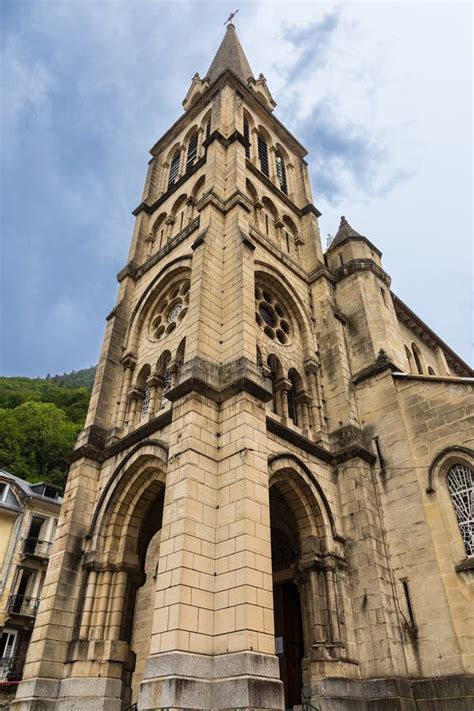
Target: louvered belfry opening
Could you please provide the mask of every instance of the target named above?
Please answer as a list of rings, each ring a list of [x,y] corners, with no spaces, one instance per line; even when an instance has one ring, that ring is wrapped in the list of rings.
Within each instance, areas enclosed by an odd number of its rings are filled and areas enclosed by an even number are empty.
[[[196,132],[191,138],[188,145],[187,157],[186,166],[186,173],[190,170],[196,161],[197,157],[198,139],[198,135]]]
[[[178,176],[179,171],[180,159],[180,154],[178,151],[174,156],[171,163],[170,168],[168,184],[168,189],[173,186]]]
[[[269,178],[269,167],[268,148],[267,143],[264,137],[260,133],[258,136],[258,153],[261,171]]]

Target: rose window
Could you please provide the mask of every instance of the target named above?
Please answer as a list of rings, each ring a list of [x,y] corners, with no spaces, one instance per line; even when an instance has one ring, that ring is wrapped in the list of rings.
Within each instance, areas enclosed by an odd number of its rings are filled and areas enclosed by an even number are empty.
[[[187,313],[189,302],[189,280],[175,284],[165,292],[159,301],[154,311],[151,321],[151,334],[155,339],[159,339],[166,335],[171,333],[181,322]]]
[[[255,292],[256,302],[256,321],[260,327],[268,337],[282,344],[286,344],[289,342],[291,335],[290,321],[286,314],[284,309],[277,299],[270,291],[265,288],[257,287]]]

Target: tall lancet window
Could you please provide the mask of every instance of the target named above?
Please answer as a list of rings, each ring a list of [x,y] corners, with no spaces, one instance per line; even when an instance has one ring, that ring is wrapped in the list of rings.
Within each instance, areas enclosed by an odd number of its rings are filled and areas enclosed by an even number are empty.
[[[455,511],[459,527],[464,543],[467,555],[474,556],[474,472],[469,466],[459,463],[451,467],[447,476],[447,485]]]
[[[246,117],[244,117],[243,122],[243,132],[244,138],[246,142],[245,149],[246,158],[249,159],[250,157],[250,136],[249,123]]]
[[[276,153],[276,169],[279,186],[282,192],[288,194],[286,170],[285,164],[283,158],[280,153]]]
[[[260,134],[258,134],[258,153],[261,171],[267,176],[269,176],[269,169],[268,148],[267,143],[264,137]]]
[[[181,152],[177,151],[174,156],[171,162],[169,175],[168,186],[169,190],[174,184],[178,176],[180,163],[180,153]]]
[[[197,156],[198,140],[198,135],[196,132],[189,141],[187,154],[186,167],[186,171],[190,170],[196,161]]]

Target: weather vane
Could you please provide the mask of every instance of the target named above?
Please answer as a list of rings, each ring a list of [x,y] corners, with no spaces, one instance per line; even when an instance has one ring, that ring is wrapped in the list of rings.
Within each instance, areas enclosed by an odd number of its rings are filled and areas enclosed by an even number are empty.
[[[224,22],[224,25],[231,23],[231,22],[234,17],[239,11],[239,9],[237,9],[229,15],[228,19]]]

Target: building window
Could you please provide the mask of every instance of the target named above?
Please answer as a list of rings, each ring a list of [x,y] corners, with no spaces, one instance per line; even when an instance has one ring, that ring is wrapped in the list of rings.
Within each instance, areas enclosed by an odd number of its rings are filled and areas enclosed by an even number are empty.
[[[175,183],[178,176],[180,163],[180,153],[178,150],[175,154],[171,162],[169,175],[168,186],[169,190]]]
[[[460,532],[463,539],[466,552],[468,556],[474,556],[474,475],[472,470],[469,466],[459,463],[451,467],[448,472],[447,479],[448,490],[454,507]]]
[[[190,170],[196,161],[197,156],[198,140],[198,134],[196,133],[190,140],[188,146],[186,166],[186,171]]]
[[[245,154],[247,159],[251,158],[250,157],[250,137],[249,124],[247,118],[244,117],[243,124],[243,132],[244,138],[246,142],[245,149]]]
[[[268,147],[266,141],[260,133],[258,136],[258,153],[261,171],[268,177],[269,175],[269,170]]]
[[[5,502],[8,494],[8,490],[9,488],[8,484],[4,483],[5,482],[0,482],[0,502]]]
[[[144,393],[144,395],[142,403],[142,408],[141,413],[142,417],[149,413],[150,395],[150,389],[148,385],[146,385]]]
[[[286,171],[286,169],[284,161],[281,155],[278,152],[276,155],[276,169],[279,186],[282,192],[286,194],[288,193]]]
[[[167,290],[159,300],[151,318],[151,329],[150,336],[157,340],[169,334],[180,325],[188,310],[190,283],[188,278],[175,284]]]
[[[256,322],[269,338],[278,342],[283,345],[289,343],[291,336],[291,330],[289,318],[281,304],[273,294],[268,289],[264,288],[256,287],[255,293],[256,301]]]
[[[423,369],[421,363],[421,355],[419,350],[417,346],[413,343],[412,346],[412,350],[417,370],[419,374],[423,374]]]

